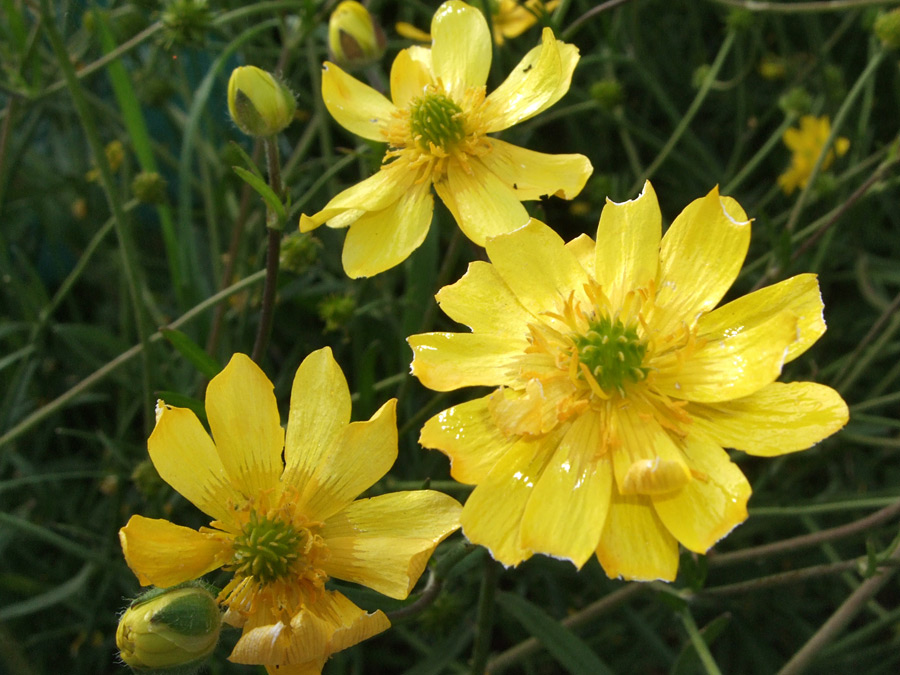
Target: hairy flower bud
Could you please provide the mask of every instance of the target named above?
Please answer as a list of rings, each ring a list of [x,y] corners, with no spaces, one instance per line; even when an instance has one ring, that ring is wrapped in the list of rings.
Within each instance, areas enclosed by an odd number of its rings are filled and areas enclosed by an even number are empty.
[[[221,625],[221,614],[215,598],[200,582],[166,589],[153,589],[134,600],[120,618],[116,639],[122,660],[133,669],[140,672],[173,673],[193,673],[214,650],[218,642]]]
[[[291,91],[270,73],[254,66],[241,66],[233,71],[228,84],[228,105],[230,114],[236,125],[246,134],[260,137],[271,136],[281,131],[289,125],[293,119],[296,108],[296,101]]]
[[[366,8],[358,2],[351,0],[346,0],[339,4],[331,14],[329,22],[329,47],[332,59],[343,68],[352,69],[364,67],[378,61],[384,54],[386,47],[386,38],[381,27],[372,17]]]

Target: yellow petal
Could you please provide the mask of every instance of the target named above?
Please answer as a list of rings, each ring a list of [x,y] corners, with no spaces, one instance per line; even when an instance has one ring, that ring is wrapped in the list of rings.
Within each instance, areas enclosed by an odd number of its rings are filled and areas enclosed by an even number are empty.
[[[673,398],[706,403],[730,400],[750,395],[776,379],[781,372],[787,351],[798,335],[798,320],[791,312],[787,311],[775,315],[766,321],[735,335],[709,341],[680,362],[677,352],[651,361],[652,366],[659,369],[653,383],[657,390]]]
[[[231,559],[232,553],[230,541],[222,535],[197,531],[160,519],[150,519],[134,514],[126,526],[120,529],[119,538],[127,564],[137,576],[141,585],[155,585],[164,588],[198,578],[220,567]]]
[[[484,246],[487,238],[509,232],[525,224],[529,217],[513,189],[484,166],[478,159],[473,157],[465,168],[455,161],[449,162],[447,178],[434,184],[435,189],[453,215],[464,234],[479,246]]]
[[[387,139],[382,131],[397,109],[385,96],[346,73],[335,64],[326,61],[322,78],[322,97],[329,112],[340,125],[355,134],[371,140],[383,142]]]
[[[464,505],[461,522],[464,534],[473,543],[487,547],[493,558],[506,566],[514,566],[531,556],[532,552],[520,544],[520,529],[524,511],[537,481],[551,456],[559,439],[558,434],[551,434],[547,437],[535,440],[519,439],[495,465],[483,482],[476,487]]]
[[[390,627],[390,622],[381,610],[368,613],[358,607],[345,596],[337,591],[333,591],[326,594],[318,601],[308,606],[309,612],[316,615],[320,619],[331,622],[337,626],[328,643],[327,650],[329,656],[337,652],[352,646],[386,630]],[[292,626],[297,625],[300,614],[292,620]]]
[[[660,247],[660,261],[656,305],[652,324],[665,335],[686,323],[690,327],[703,312],[711,311],[719,302],[735,280],[745,258],[750,238],[750,221],[734,219],[718,194],[718,188],[714,188],[708,195],[689,204],[674,221],[663,238]]]
[[[491,469],[513,444],[515,439],[504,437],[493,422],[487,405],[492,394],[484,397],[453,406],[429,419],[423,426],[420,434],[419,443],[424,447],[441,451],[451,459],[451,476],[461,483],[476,484],[484,480]]]
[[[285,447],[285,470],[281,483],[299,488],[307,484],[336,444],[342,430],[351,422],[351,399],[346,380],[339,366],[334,359],[330,347],[311,352],[302,362],[296,372],[292,386]]]
[[[536,115],[553,105],[568,91],[574,69],[580,57],[577,47],[555,39],[551,29],[544,28],[542,34],[542,44],[529,51],[501,85],[486,98],[485,103],[487,110],[487,133],[500,131]]]
[[[347,227],[368,212],[384,210],[394,206],[406,193],[416,180],[416,172],[411,170],[408,162],[401,159],[386,165],[370,177],[343,191],[330,200],[322,210],[312,216],[301,215],[300,232],[306,232],[312,230],[325,223],[330,227]]]
[[[452,319],[469,327],[476,333],[504,335],[516,339],[523,339],[528,333],[527,324],[536,320],[533,314],[521,304],[491,264],[479,261],[471,262],[464,276],[455,283],[444,287],[437,293],[436,298],[442,310]]]
[[[428,181],[410,186],[400,199],[384,210],[367,213],[351,224],[345,240],[342,258],[344,270],[350,278],[369,277],[401,264],[424,241],[431,223],[433,211],[433,199]]]
[[[194,413],[188,409],[172,407],[161,401],[157,404],[158,416],[156,425],[148,440],[148,449],[152,462],[162,478],[179,493],[215,520],[229,523],[232,513],[227,503],[237,495],[213,442]]]
[[[521,532],[521,546],[532,551],[570,560],[579,570],[594,553],[600,538],[609,505],[612,481],[612,469],[608,458],[594,455],[602,443],[602,429],[597,415],[587,411],[573,422],[538,479],[524,511]]]
[[[415,355],[410,370],[426,387],[438,391],[447,391],[466,386],[490,386],[511,385],[518,381],[514,360],[521,354],[522,344],[502,336],[465,333],[428,333],[410,336],[407,340]]]
[[[486,245],[486,250],[496,270],[525,307],[533,307],[545,310],[558,310],[574,290],[576,299],[582,299],[586,302],[583,287],[590,279],[572,251],[566,248],[562,239],[550,228],[538,220],[530,220],[528,224],[509,234],[490,239]]]
[[[592,271],[594,267],[595,243],[593,239],[586,234],[582,233],[575,238],[566,243],[566,248],[572,252],[583,268],[587,271]]]
[[[751,293],[726,304],[701,317],[697,325],[699,335],[705,339],[714,340],[733,335],[763,323],[776,313],[788,311],[797,317],[798,337],[789,346],[784,362],[789,362],[804,352],[824,333],[826,328],[823,315],[823,304],[815,274],[801,274]]]
[[[399,52],[392,65],[390,76],[391,97],[396,107],[405,109],[412,99],[423,95],[427,86],[434,83],[431,73],[431,49],[414,45]]]
[[[657,279],[659,260],[659,247],[661,235],[661,214],[656,195],[649,180],[638,198],[619,204],[608,199],[601,213],[597,231],[597,242],[593,264],[594,278],[599,282],[614,308],[622,306],[625,294],[637,288],[647,287],[650,281]]]
[[[599,561],[609,578],[621,577],[627,580],[644,581],[661,580],[674,582],[677,572],[679,559],[678,542],[661,522],[647,496],[639,495],[620,495],[614,486],[609,509],[596,553]]]
[[[675,493],[651,496],[655,510],[666,527],[680,543],[690,550],[699,553],[706,553],[714,544],[747,518],[746,505],[751,493],[750,485],[738,467],[732,463],[727,454],[721,447],[697,434],[690,434],[683,442],[683,448],[695,478],[684,487]]]
[[[503,387],[490,395],[488,408],[492,419],[499,430],[505,435],[523,435],[536,436],[552,430],[559,421],[557,410],[558,398],[552,398],[553,390],[546,391],[544,383],[533,377],[526,382],[524,390],[517,391]],[[567,386],[563,395],[571,395],[571,389]],[[551,382],[545,384],[549,389]]]
[[[618,442],[614,445],[612,456],[618,492],[622,494],[661,494],[678,490],[690,481],[690,472],[680,449],[674,442],[667,431],[659,424],[649,411],[644,409],[635,402],[612,411],[610,418]]]
[[[352,423],[343,428],[330,452],[320,461],[315,472],[303,489],[296,505],[311,521],[323,520],[346,507],[361,493],[377,482],[392,467],[397,455],[396,400],[392,398],[378,410],[369,421]]]
[[[432,55],[432,66],[435,79],[441,81],[451,98],[457,101],[461,100],[467,88],[484,86],[490,69],[492,54],[492,44],[486,21],[480,11],[459,0],[450,0],[441,5],[434,15],[431,26],[431,34],[433,38]]]
[[[572,199],[580,193],[593,170],[592,166],[587,157],[579,154],[549,154],[532,151],[494,138],[485,138],[491,147],[491,151],[480,158],[483,165],[509,187],[519,201],[537,200],[547,196],[556,196],[566,199]]]
[[[282,453],[284,448],[284,436],[272,384],[259,367],[245,354],[235,354],[223,370],[209,382],[206,395],[206,409],[211,430],[223,466],[236,487],[248,498],[278,485],[283,469]]]
[[[846,424],[849,415],[847,405],[836,391],[826,386],[810,382],[781,383],[773,382],[747,397],[712,405],[690,403],[685,409],[691,416],[695,427],[702,430],[717,443],[723,446],[738,449],[757,456],[776,456],[805,449],[836,432]]]
[[[360,584],[394,598],[405,599],[416,584],[436,546],[445,538],[459,527],[459,518],[462,508],[456,500],[445,494],[428,490],[384,494],[375,498],[358,500],[326,521],[321,532],[330,553],[322,569],[331,577]]]

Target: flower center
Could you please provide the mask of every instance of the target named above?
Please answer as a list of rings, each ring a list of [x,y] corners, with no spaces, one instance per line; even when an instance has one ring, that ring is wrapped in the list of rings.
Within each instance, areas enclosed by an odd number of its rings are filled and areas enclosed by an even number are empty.
[[[409,119],[412,135],[416,142],[422,150],[429,151],[432,146],[448,150],[465,138],[464,120],[461,107],[445,95],[440,93],[429,93],[412,101],[409,109],[410,115]]]
[[[298,531],[292,524],[279,519],[260,517],[254,510],[239,536],[235,537],[233,545],[234,549],[233,567],[236,576],[249,576],[263,584],[269,583],[285,576],[304,550],[309,534],[305,529]]]
[[[606,392],[617,391],[624,395],[624,383],[629,382],[638,382],[646,378],[649,369],[642,365],[647,346],[638,336],[635,328],[631,326],[627,327],[619,320],[614,321],[605,316],[589,320],[589,327],[586,333],[573,337],[579,362],[593,377],[600,388]]]

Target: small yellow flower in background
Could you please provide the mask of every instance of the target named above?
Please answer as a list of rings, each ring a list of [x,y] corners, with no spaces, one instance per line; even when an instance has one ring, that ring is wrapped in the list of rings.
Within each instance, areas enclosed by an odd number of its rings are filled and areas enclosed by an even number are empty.
[[[775,383],[784,365],[807,350],[826,330],[816,276],[801,274],[715,308],[737,276],[749,247],[750,223],[738,203],[715,190],[688,205],[661,238],[661,213],[650,183],[636,200],[620,204],[607,201],[599,222],[596,244],[585,234],[567,243],[536,219],[516,231],[487,240],[486,250],[491,262],[473,262],[459,281],[436,295],[445,314],[473,329],[471,333],[429,333],[408,338],[414,353],[412,371],[426,387],[443,392],[467,386],[499,387],[492,394],[448,408],[425,423],[419,442],[448,454],[454,479],[476,485],[460,517],[464,533],[472,542],[486,546],[504,565],[515,565],[537,552],[570,560],[579,568],[595,553],[608,576],[642,580],[676,578],[679,545],[702,554],[746,518],[751,486],[723,448],[733,448],[763,457],[803,450],[840,429],[848,419],[847,406],[835,390],[813,382]]]
[[[218,642],[222,619],[215,597],[199,583],[171,589],[152,589],[136,599],[122,615],[117,629],[116,640],[121,659],[134,670],[172,671],[187,672],[192,666],[198,668],[215,649]]]
[[[242,66],[234,69],[229,79],[227,97],[229,111],[233,121],[246,134],[258,137],[266,137],[279,133],[292,122],[296,108],[296,100],[290,90],[270,73],[254,66]]]
[[[406,598],[438,543],[458,528],[459,504],[446,494],[427,490],[392,493],[354,501],[355,497],[378,481],[391,467],[397,455],[396,400],[389,400],[369,421],[350,423],[350,394],[343,374],[327,348],[314,352],[302,362],[294,378],[287,429],[282,429],[271,382],[247,356],[237,353],[208,387],[205,406],[214,441],[192,411],[159,403],[157,424],[148,441],[149,455],[162,478],[213,519],[210,527],[196,531],[164,520],[133,516],[119,534],[126,560],[142,584],[168,587],[196,578],[221,567],[235,574],[223,589],[218,599],[227,609],[224,621],[244,630],[230,657],[233,662],[265,665],[273,672],[318,672],[330,655],[389,628],[389,621],[381,611],[366,613],[339,592],[324,587],[330,577],[358,583],[394,598]]]
[[[386,47],[386,39],[382,28],[372,17],[365,7],[354,0],[346,0],[337,5],[330,17],[328,35],[330,58],[342,68],[349,69],[361,68],[378,61],[384,54]]]
[[[105,145],[104,152],[107,163],[110,169],[113,173],[117,172],[124,162],[125,156],[125,151],[124,146],[120,140],[114,140]],[[100,173],[99,169],[95,167],[86,173],[85,178],[88,182],[99,182],[100,178]]]
[[[783,135],[783,141],[792,152],[791,167],[778,178],[778,183],[786,195],[792,194],[798,187],[803,188],[807,185],[815,164],[831,131],[830,121],[827,116],[817,117],[810,115],[805,115],[800,119],[799,128],[788,128]],[[849,148],[850,142],[846,137],[835,138],[833,149],[828,150],[822,165],[822,171],[827,170],[833,163],[835,156],[843,156]]]
[[[522,202],[553,194],[569,199],[579,194],[593,168],[587,158],[578,154],[552,155],[527,150],[486,135],[510,127],[547,109],[567,92],[579,55],[576,47],[556,40],[549,29],[544,30],[541,46],[531,49],[504,83],[486,97],[485,85],[490,67],[492,49],[486,21],[479,11],[458,0],[449,0],[438,9],[432,22],[433,48],[414,46],[400,52],[393,63],[390,79],[393,102],[331,63],[326,63],[322,86],[323,98],[332,116],[346,129],[365,138],[390,144],[381,168],[376,174],[335,196],[318,214],[301,216],[300,231],[309,231],[323,224],[336,228],[349,227],[343,250],[343,267],[350,277],[371,276],[401,263],[423,242],[431,223],[433,210],[432,185],[466,236],[480,246],[487,238],[520,227],[529,219]]]
[[[552,0],[546,3],[539,0],[528,0],[524,3],[514,0],[489,0],[491,14],[494,42],[498,45],[504,44],[505,40],[517,37],[526,31],[532,26],[544,15],[554,10],[559,4],[559,0]],[[399,22],[394,25],[397,33],[403,37],[420,42],[431,42],[431,35],[413,25],[406,22]]]

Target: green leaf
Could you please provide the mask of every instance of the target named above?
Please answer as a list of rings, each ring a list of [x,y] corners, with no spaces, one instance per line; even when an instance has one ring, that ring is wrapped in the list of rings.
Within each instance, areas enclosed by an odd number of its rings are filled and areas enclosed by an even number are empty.
[[[285,206],[266,182],[252,172],[237,166],[233,166],[233,170],[259,194],[271,210],[276,214],[279,225],[278,229],[283,229],[283,225],[287,218]]]
[[[261,180],[265,180],[257,165],[250,156],[243,148],[240,144],[230,140],[230,146],[235,150],[236,150],[250,171]]]
[[[687,675],[701,670],[701,662],[695,646],[688,641],[680,652],[671,669],[670,675]],[[732,618],[730,613],[724,613],[711,621],[699,631],[707,646],[711,646],[729,624]]]
[[[601,661],[586,643],[541,609],[519,596],[511,593],[499,592],[496,597],[497,603],[509,614],[519,621],[528,632],[541,642],[554,659],[569,672],[575,675],[613,675],[613,671]]]
[[[161,332],[167,341],[183,356],[194,365],[196,369],[206,377],[210,379],[215,376],[222,370],[222,366],[202,348],[183,332],[162,327]]]

